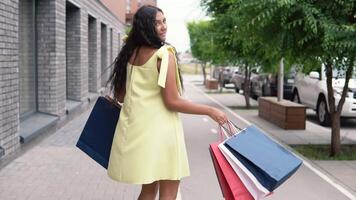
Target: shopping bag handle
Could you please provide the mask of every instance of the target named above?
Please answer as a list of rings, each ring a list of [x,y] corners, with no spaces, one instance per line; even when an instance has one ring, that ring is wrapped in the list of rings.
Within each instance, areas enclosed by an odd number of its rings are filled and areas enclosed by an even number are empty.
[[[112,104],[120,109],[121,109],[121,105],[111,97],[109,95],[105,95],[105,98],[112,103]]]
[[[224,123],[227,124],[227,129],[224,125],[224,124],[222,125],[219,124],[218,127],[219,127],[219,131],[220,141],[223,141],[223,136],[224,134],[226,139],[227,138],[231,137],[237,133],[242,131],[244,129],[239,128],[239,127],[229,120],[228,121],[227,123]]]
[[[226,128],[224,126],[220,125],[218,125],[219,131],[219,141],[224,141],[224,138],[228,138],[230,137],[229,132],[230,131],[226,131]]]
[[[226,123],[228,127],[228,129],[221,125],[218,126],[222,126],[220,127],[224,128],[225,131],[229,131],[231,133],[239,132],[243,130],[243,129],[239,127],[231,121],[229,119]],[[231,136],[234,134],[228,134]]]
[[[227,123],[231,126],[236,129],[237,132],[239,132],[243,130],[243,129],[239,127],[234,123],[231,121],[229,119]]]

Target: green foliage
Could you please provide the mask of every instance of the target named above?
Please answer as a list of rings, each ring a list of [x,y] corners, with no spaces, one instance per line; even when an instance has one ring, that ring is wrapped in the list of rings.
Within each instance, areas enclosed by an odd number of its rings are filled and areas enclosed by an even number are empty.
[[[246,54],[249,55],[245,47],[263,48],[258,55],[260,59],[268,60],[269,62],[274,63],[281,57],[285,57],[288,63],[301,63],[305,65],[307,69],[320,66],[326,59],[345,58],[355,57],[356,45],[356,11],[355,0],[336,0],[324,1],[302,0],[203,0],[202,3],[207,9],[208,13],[213,17],[217,24],[224,24],[220,28],[230,29],[222,31],[225,34],[229,34],[228,39],[231,49],[238,49],[231,44],[239,40],[249,43],[242,46]]]
[[[244,30],[243,27],[246,24],[243,18],[241,18],[237,6],[240,1],[234,0],[224,1],[203,1],[202,4],[206,6],[207,10],[213,17],[212,23],[217,31],[214,38],[225,52],[225,57],[229,63],[233,64],[242,65],[251,69],[257,67],[262,67],[262,71],[274,71],[280,58],[275,48],[268,48],[268,45],[262,42],[254,35]]]
[[[315,160],[356,160],[356,145],[343,145],[341,149],[341,151],[339,155],[334,157],[330,157],[330,145],[322,145],[324,144],[317,145],[313,145],[307,144],[309,145],[292,145],[293,148],[300,153],[310,159]]]
[[[203,31],[206,31],[208,27],[208,23],[206,22],[194,23],[196,22],[190,22],[192,23],[188,23],[188,31],[190,38],[190,45],[192,53],[193,56],[198,59],[205,62],[209,61],[209,57],[210,53],[206,51],[207,47],[206,46],[210,44],[208,43],[207,42],[207,37],[203,37],[206,36]]]
[[[214,64],[226,64],[226,58],[225,52],[218,43],[215,42],[215,38],[216,36],[215,31],[212,26],[210,21],[201,21],[199,22],[189,22],[187,25],[190,38],[190,45],[193,56],[199,60],[206,63],[211,62]]]
[[[341,112],[348,88],[348,83],[356,63],[356,0],[330,0],[326,1],[306,0],[202,0],[202,4],[206,7],[208,12],[214,19],[216,25],[225,24],[217,27],[224,30],[224,25],[229,24],[222,33],[229,34],[226,38],[225,46],[228,51],[235,51],[238,55],[238,59],[261,64],[264,68],[274,65],[278,59],[283,57],[289,65],[296,63],[300,64],[304,66],[304,71],[308,71],[320,68],[322,63],[326,68],[328,94],[329,112],[332,116],[332,121],[337,123],[332,123],[332,155],[338,154],[340,145],[338,120]],[[342,69],[346,71],[345,83],[340,101],[336,105],[332,87],[332,69]]]
[[[129,35],[130,32],[132,28],[132,26],[126,26],[125,29],[125,34],[128,35]]]

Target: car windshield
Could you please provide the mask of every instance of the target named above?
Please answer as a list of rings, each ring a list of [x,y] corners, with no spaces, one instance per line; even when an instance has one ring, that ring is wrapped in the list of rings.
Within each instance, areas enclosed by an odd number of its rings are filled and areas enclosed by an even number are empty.
[[[336,79],[341,78],[345,78],[346,74],[346,71],[344,70],[340,70],[334,69],[333,72],[333,78],[338,78]],[[354,71],[352,75],[352,78],[356,78],[356,70],[354,67]]]
[[[333,78],[340,79],[345,78],[346,74],[346,71],[341,69],[340,70],[334,69],[333,68],[332,76]],[[354,66],[354,71],[351,78],[354,79],[356,79],[356,69]],[[325,74],[325,71],[324,72]]]

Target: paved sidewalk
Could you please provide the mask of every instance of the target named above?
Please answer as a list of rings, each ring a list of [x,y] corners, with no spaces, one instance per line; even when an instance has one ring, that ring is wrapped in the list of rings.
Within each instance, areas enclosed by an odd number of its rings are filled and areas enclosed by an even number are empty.
[[[62,199],[66,200],[95,199],[99,200],[114,199],[124,199],[133,200],[135,195],[138,193],[140,188],[135,186],[117,183],[107,178],[106,172],[103,168],[92,161],[84,154],[75,148],[75,144],[89,114],[91,109],[85,112],[48,137],[16,159],[2,169],[0,169],[0,200],[43,200]]]
[[[196,86],[207,93],[208,95],[222,104],[232,109],[237,114],[249,122],[257,126],[272,136],[279,141],[285,144],[330,144],[331,136],[330,138],[331,131],[329,127],[323,127],[315,123],[315,112],[308,109],[307,114],[308,121],[306,123],[306,130],[285,130],[259,117],[258,116],[258,102],[252,99],[251,100],[251,104],[254,109],[244,109],[245,103],[244,95],[235,93],[232,89],[224,89],[222,94],[216,91],[207,90],[200,84],[196,84]],[[310,160],[314,167],[321,171],[337,184],[343,186],[351,194],[355,197],[356,195],[356,161],[330,161]],[[356,128],[352,123],[351,127],[341,131],[341,139],[343,144],[356,144]],[[351,119],[344,124],[356,122],[348,122],[355,119]],[[194,77],[189,78],[194,80]],[[194,82],[198,83],[199,81]]]
[[[113,181],[107,176],[106,171],[78,149],[74,146],[92,109],[90,109],[74,119],[57,131],[42,138],[12,161],[7,165],[0,168],[0,200],[136,200],[141,189],[141,185],[124,184]],[[217,124],[205,116],[191,115],[186,115],[182,114],[183,123],[191,175],[182,180],[180,186],[180,193],[177,199],[192,200],[202,199],[207,200],[221,200],[222,196],[212,163],[208,148],[209,144],[217,140],[217,133],[213,131]],[[195,95],[195,92],[188,95]],[[203,95],[198,94],[199,98]]]
[[[94,162],[74,146],[84,125],[90,113],[88,110],[67,124],[55,133],[49,135],[6,166],[0,169],[0,200],[92,200],[136,200],[140,189],[139,185],[124,184],[115,182],[110,179],[103,168]],[[221,200],[222,196],[212,164],[207,145],[217,140],[216,124],[206,116],[188,115],[182,115],[187,149],[191,172],[191,176],[183,179],[180,188],[182,199],[187,200]],[[329,200],[343,200],[348,198],[322,179],[304,165],[302,165],[295,175],[278,189],[274,195],[267,198],[271,200],[295,200],[299,199],[312,200],[324,199]],[[194,102],[203,103],[213,106],[220,107],[193,87],[192,84],[186,84],[186,97]],[[228,113],[231,120],[238,121],[245,126],[243,121]],[[235,111],[249,121],[249,113],[243,114],[243,112]],[[233,99],[239,95],[231,93]],[[355,176],[348,174],[350,179]],[[334,169],[339,170],[338,165]],[[272,130],[279,130],[274,127]],[[329,163],[327,166],[332,167]]]

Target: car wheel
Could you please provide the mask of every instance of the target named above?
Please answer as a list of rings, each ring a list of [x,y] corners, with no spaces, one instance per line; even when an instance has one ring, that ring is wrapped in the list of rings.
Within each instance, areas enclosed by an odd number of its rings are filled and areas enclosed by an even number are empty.
[[[238,93],[239,93],[239,88],[237,87],[235,87],[235,92]]]
[[[301,103],[298,92],[296,89],[293,93],[292,98],[291,100],[296,103]]]
[[[320,124],[324,126],[330,125],[330,115],[328,111],[327,104],[324,96],[321,96],[317,104],[317,116],[319,123]]]
[[[257,100],[258,96],[254,90],[254,88],[251,83],[250,88],[250,97],[255,100]]]
[[[269,96],[268,92],[267,91],[267,87],[269,87],[265,84],[263,84],[262,89],[262,96]]]
[[[227,83],[227,81],[225,79],[223,82],[223,86],[224,88]]]

